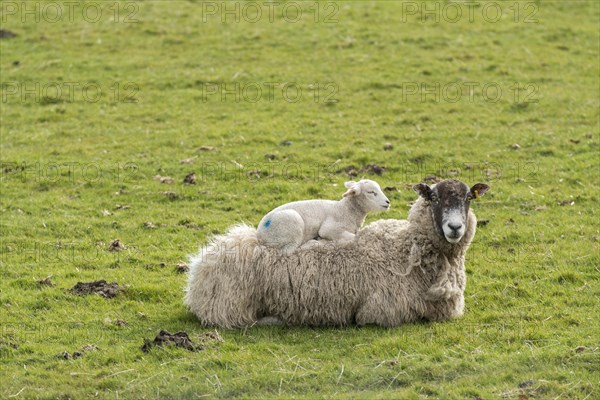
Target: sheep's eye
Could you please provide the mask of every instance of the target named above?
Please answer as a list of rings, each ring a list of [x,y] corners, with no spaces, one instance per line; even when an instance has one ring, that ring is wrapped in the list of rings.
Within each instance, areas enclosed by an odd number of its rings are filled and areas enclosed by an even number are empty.
[[[367,193],[372,194],[375,196],[377,196],[377,193],[373,191],[370,191]]]

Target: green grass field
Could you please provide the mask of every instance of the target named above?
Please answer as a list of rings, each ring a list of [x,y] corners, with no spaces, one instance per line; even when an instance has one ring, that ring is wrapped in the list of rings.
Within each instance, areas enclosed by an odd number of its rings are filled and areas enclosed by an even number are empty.
[[[337,398],[344,399],[589,399],[600,398],[600,325],[598,314],[600,292],[599,161],[599,2],[591,1],[480,2],[476,3],[369,1],[323,2],[243,2],[143,1],[73,2],[1,1],[1,187],[0,397],[19,399]],[[393,329],[363,328],[254,327],[239,331],[216,329],[223,341],[213,339],[181,303],[187,276],[176,269],[211,236],[238,222],[257,223],[268,210],[285,202],[309,198],[339,198],[349,174],[378,180],[392,202],[392,211],[367,218],[405,218],[415,195],[410,186],[425,179],[451,178],[491,184],[492,190],[472,207],[482,224],[467,255],[466,314],[448,323],[411,324]],[[173,347],[140,350],[145,338],[152,340],[160,330],[188,332],[192,341],[206,347],[197,353]],[[68,290],[76,284],[101,279],[124,287],[116,297],[78,296]],[[108,251],[115,238],[126,248],[121,251]],[[182,183],[194,171],[197,184]]]

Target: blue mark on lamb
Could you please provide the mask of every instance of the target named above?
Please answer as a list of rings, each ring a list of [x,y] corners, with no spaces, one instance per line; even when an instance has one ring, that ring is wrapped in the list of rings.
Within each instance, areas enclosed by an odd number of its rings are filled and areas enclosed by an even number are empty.
[[[265,228],[267,228],[271,225],[271,221],[269,218],[264,224]]]

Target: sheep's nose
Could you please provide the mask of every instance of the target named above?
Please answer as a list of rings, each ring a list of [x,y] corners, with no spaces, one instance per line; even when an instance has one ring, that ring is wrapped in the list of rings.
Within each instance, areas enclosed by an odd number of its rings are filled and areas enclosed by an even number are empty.
[[[460,230],[458,229],[462,228],[462,224],[460,223],[450,222],[452,223],[448,223],[448,227],[455,231]]]
[[[388,200],[390,199],[386,200],[386,204],[390,205],[388,204],[390,204],[390,200]]]

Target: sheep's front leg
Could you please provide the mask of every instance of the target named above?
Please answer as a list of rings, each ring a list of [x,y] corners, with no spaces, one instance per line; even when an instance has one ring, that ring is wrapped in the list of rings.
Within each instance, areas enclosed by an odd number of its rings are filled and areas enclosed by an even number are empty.
[[[284,321],[275,316],[268,316],[258,319],[255,323],[255,325],[262,326],[279,325],[283,325]]]
[[[344,231],[339,234],[337,239],[336,242],[343,245],[349,244],[355,240],[355,234],[351,233],[347,231]]]
[[[450,298],[461,294],[462,292],[459,286],[456,278],[453,273],[451,265],[446,256],[442,256],[442,265],[435,282],[432,285],[428,290],[426,294],[426,299],[432,301],[446,300]]]

